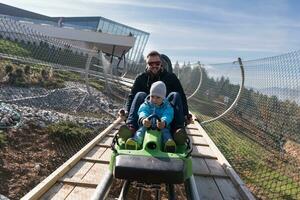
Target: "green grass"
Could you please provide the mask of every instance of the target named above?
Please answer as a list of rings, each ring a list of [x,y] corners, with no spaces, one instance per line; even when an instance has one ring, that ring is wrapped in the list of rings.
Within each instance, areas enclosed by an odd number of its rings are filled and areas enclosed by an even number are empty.
[[[65,140],[66,141],[69,139],[74,139],[78,138],[78,139],[93,133],[93,130],[86,128],[83,127],[75,123],[67,121],[63,122],[61,122],[48,126],[47,129],[48,133],[53,137],[57,139]]]
[[[0,52],[2,53],[15,55],[22,56],[30,56],[31,54],[31,52],[30,51],[25,49],[18,44],[19,43],[13,42],[8,40],[0,39]]]
[[[278,157],[277,152],[272,152],[267,150],[261,145],[245,136],[244,134],[233,129],[220,121],[215,121],[204,126],[204,128],[214,142],[222,153],[239,174],[243,180],[255,194],[259,194],[257,197],[271,199],[277,198],[284,199],[299,199],[300,184],[291,173],[300,175],[295,166],[286,162],[284,162]],[[198,112],[194,110],[193,114],[200,116],[201,120],[206,120],[210,118],[209,116],[202,115]],[[191,110],[196,107],[191,106]]]
[[[64,81],[75,81],[82,82],[85,80],[81,77],[80,73],[67,71],[54,71],[54,77],[58,79],[60,79]]]
[[[103,91],[104,87],[103,84],[104,86],[104,82],[103,82],[99,80],[94,79],[90,79],[89,81],[89,85],[98,90],[99,91]]]
[[[6,138],[6,136],[5,136],[3,131],[0,130],[0,147],[5,144],[7,143]]]

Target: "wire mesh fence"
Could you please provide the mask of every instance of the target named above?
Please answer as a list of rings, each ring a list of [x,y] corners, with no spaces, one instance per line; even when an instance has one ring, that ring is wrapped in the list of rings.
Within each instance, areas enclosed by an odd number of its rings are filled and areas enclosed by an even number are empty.
[[[139,67],[134,71],[126,72],[126,62],[115,59],[92,49],[87,49],[72,45],[65,41],[45,36],[19,22],[0,16],[0,129],[0,183],[0,193],[17,200],[21,197],[94,137],[98,131],[108,125],[123,102],[130,81],[123,77],[133,78],[143,67]],[[207,132],[256,197],[260,199],[300,199],[300,143],[300,89],[299,85],[300,69],[300,51],[279,56],[244,62],[244,80],[239,62],[205,65],[199,63],[191,64],[172,70],[178,76],[189,99],[189,108],[198,118]],[[124,67],[115,64],[121,62]]]
[[[300,51],[273,57],[242,62],[244,69],[244,86],[239,97],[239,92],[243,82],[240,62],[206,65],[201,65],[202,81],[200,88],[197,92],[189,101],[189,107],[197,116],[204,128],[230,163],[236,170],[253,193],[259,199],[300,199],[300,89],[299,85],[300,71]],[[183,87],[196,88],[196,81],[191,81]],[[198,67],[190,67],[191,77]],[[215,121],[212,120],[226,112],[224,116]],[[239,98],[236,104],[232,105],[237,98]]]
[[[12,199],[19,199],[26,193],[90,141],[103,129],[107,127],[114,119],[118,110],[122,106],[125,88],[121,83],[120,75],[124,73],[125,68],[119,69],[115,63],[125,61],[116,59],[95,50],[82,48],[62,40],[46,36],[29,27],[24,23],[5,17],[0,17],[0,152],[0,193]]]

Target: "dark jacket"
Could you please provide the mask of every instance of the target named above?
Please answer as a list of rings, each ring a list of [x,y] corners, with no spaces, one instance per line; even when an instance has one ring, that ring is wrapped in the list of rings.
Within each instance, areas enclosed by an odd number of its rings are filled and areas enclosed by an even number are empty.
[[[144,72],[138,75],[137,75],[130,93],[128,97],[128,100],[126,106],[127,111],[129,112],[132,102],[136,93],[140,92],[144,92],[149,95],[150,91],[151,84],[159,80],[164,82],[166,86],[167,90],[167,95],[172,92],[178,92],[180,95],[182,100],[183,108],[184,115],[187,116],[188,114],[188,109],[187,100],[184,92],[180,82],[176,75],[174,73],[170,73],[165,70],[162,70],[157,76],[153,77],[152,78],[148,72]]]

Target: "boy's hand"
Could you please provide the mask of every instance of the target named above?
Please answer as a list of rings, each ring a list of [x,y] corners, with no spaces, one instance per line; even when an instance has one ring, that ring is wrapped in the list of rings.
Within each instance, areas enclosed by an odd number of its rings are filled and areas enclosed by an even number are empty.
[[[157,122],[157,127],[158,129],[162,129],[165,128],[166,124],[165,121],[160,121],[157,120],[156,124]]]
[[[151,121],[146,118],[144,120],[143,118],[142,124],[147,128],[149,128],[151,125]]]

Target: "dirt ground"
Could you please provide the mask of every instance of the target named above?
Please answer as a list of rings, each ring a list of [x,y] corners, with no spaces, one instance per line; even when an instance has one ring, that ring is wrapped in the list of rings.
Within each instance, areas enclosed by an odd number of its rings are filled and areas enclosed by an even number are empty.
[[[123,180],[116,180],[115,178],[112,185],[109,193],[107,199],[111,200],[114,199],[118,199],[120,193],[124,182]],[[175,196],[177,200],[187,200],[186,196],[184,186],[183,184],[177,184],[179,185],[174,185]],[[139,189],[135,186],[138,184],[134,183],[130,185],[127,196],[126,196],[128,200],[133,200],[137,199],[139,191]],[[146,190],[143,190],[141,199],[145,200],[149,200],[156,199],[156,193],[154,189],[150,190],[152,189],[147,188]],[[166,190],[165,184],[161,184],[161,192],[160,194],[161,200],[168,200],[168,194]]]
[[[64,144],[60,144],[49,136],[45,130],[38,129],[30,126],[28,129],[14,130],[7,130],[7,144],[0,147],[0,194],[1,194],[7,197],[11,200],[16,200],[22,197],[48,176],[57,168],[67,160],[72,154],[57,147],[66,145]],[[117,198],[121,190],[123,183],[121,180],[114,180],[108,199],[112,199]],[[182,200],[186,199],[185,197],[183,185],[176,185],[175,188],[177,199]],[[139,190],[135,187],[130,187],[128,194],[128,199],[136,199]],[[143,199],[147,200],[150,199],[155,199],[155,190],[143,191]],[[161,200],[168,199],[165,187],[162,185]],[[76,152],[74,148],[72,149]]]
[[[19,199],[23,196],[52,172],[68,158],[60,153],[56,147],[57,143],[54,142],[44,130],[35,129],[31,126],[29,129],[13,130],[7,130],[7,144],[1,147],[0,148],[0,194],[4,195],[12,200]]]

